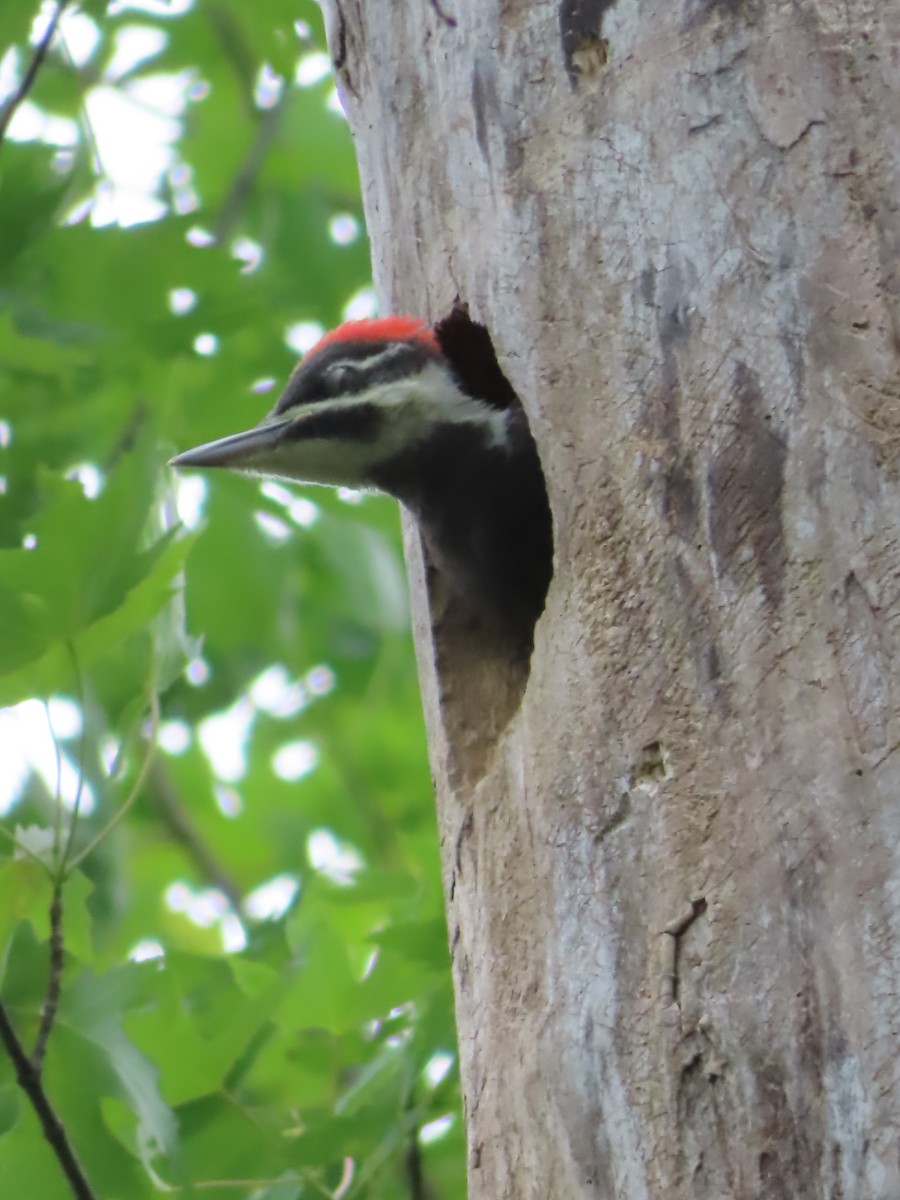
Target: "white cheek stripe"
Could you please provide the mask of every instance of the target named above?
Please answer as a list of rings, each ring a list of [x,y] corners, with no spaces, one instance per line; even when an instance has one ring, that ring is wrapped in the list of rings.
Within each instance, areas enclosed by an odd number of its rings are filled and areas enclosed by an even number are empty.
[[[360,398],[376,404],[385,410],[392,408],[397,410],[399,418],[394,424],[394,431],[402,435],[398,449],[407,441],[425,437],[435,420],[452,423],[475,425],[487,430],[492,444],[499,446],[506,444],[508,413],[504,410],[495,409],[464,394],[441,365],[430,361],[415,377],[387,383],[360,394]]]
[[[413,439],[420,440],[435,420],[453,423],[472,424],[487,429],[491,444],[500,446],[506,442],[507,413],[475,400],[461,392],[445,368],[436,362],[428,362],[417,375],[373,385],[364,390],[298,407],[297,413],[371,402],[384,411],[394,410],[399,418],[379,443],[379,448],[400,449],[405,442]],[[391,346],[365,360],[353,359],[339,360],[331,366],[375,372],[407,348],[401,344]],[[399,441],[391,436],[391,432],[403,434]],[[290,416],[290,409],[277,419]]]

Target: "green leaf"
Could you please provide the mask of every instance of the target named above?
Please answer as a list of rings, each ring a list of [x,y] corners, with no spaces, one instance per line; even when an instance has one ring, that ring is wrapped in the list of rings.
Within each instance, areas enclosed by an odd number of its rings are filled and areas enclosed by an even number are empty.
[[[152,1004],[131,1018],[127,1028],[143,1051],[160,1064],[163,1093],[174,1106],[218,1090],[254,1035],[276,1009],[284,989],[280,977],[262,995],[246,996],[236,985],[225,963],[182,955],[169,955],[153,977]]]
[[[63,886],[62,899],[64,918],[64,943],[67,952],[86,964],[93,960],[93,950],[91,938],[92,924],[88,906],[90,897],[94,890],[94,884],[81,872],[76,870],[67,877]]]
[[[48,1152],[47,1144],[37,1118],[29,1105],[20,1101],[18,1121],[10,1131],[3,1134],[0,1143],[0,1194],[12,1197],[39,1197],[43,1200],[71,1200],[72,1192],[53,1154]]]
[[[50,149],[41,143],[17,144],[6,138],[0,148],[0,201],[4,218],[0,225],[0,281],[0,296],[3,287],[8,286],[10,268],[40,235],[46,236],[68,186],[66,179],[52,171]],[[0,29],[6,18],[7,3],[4,3]],[[0,48],[5,44],[0,38]]]
[[[38,8],[32,0],[6,0],[0,11],[0,48],[4,49],[12,44],[26,41]]]
[[[21,1094],[18,1088],[9,1083],[0,1087],[0,1137],[7,1133],[15,1126],[19,1113]]]
[[[323,517],[318,539],[323,552],[342,580],[341,608],[347,616],[380,632],[406,631],[409,626],[408,595],[404,568],[396,549],[383,534],[358,522]]]
[[[152,563],[152,554],[141,558],[142,567],[149,566],[148,573],[128,590],[119,607],[89,623],[71,639],[77,661],[82,669],[115,648],[121,641],[144,627],[173,596],[177,578],[193,539],[187,536],[175,541],[170,534],[156,544],[157,559]],[[71,687],[73,677],[72,656],[68,644],[56,639],[35,663],[0,675],[0,704],[12,704],[30,695],[51,695],[56,691]],[[47,610],[44,606],[36,620],[43,621],[43,632],[50,637]]]
[[[298,949],[302,956],[302,969],[297,975],[287,1000],[280,1013],[280,1019],[289,1021],[297,1027],[307,1029],[314,1028],[341,1034],[354,1027],[359,1020],[356,980],[351,969],[347,949],[331,927],[323,920],[314,931],[307,932],[299,938]]]
[[[174,1154],[177,1144],[177,1132],[174,1116],[161,1098],[158,1085],[159,1070],[133,1044],[124,1033],[122,1023],[138,999],[143,999],[142,980],[155,969],[131,965],[98,977],[84,972],[75,983],[66,988],[60,1008],[59,1021],[104,1052],[118,1085],[113,1094],[123,1099],[137,1116],[141,1141],[168,1155]]]
[[[268,1178],[279,1175],[287,1164],[287,1147],[280,1131],[265,1129],[258,1119],[258,1115],[235,1103],[234,1099],[221,1095],[209,1095],[179,1107],[178,1116],[188,1178],[196,1184],[203,1184],[203,1195],[222,1196],[233,1195],[233,1189],[209,1187],[213,1180]]]
[[[19,923],[28,919],[36,931],[46,925],[51,893],[50,882],[46,870],[31,859],[6,858],[0,861],[0,963],[5,964],[10,941]]]
[[[371,940],[392,951],[411,962],[419,963],[437,971],[445,970],[448,956],[446,922],[441,917],[423,921],[396,921],[389,927],[371,935]]]
[[[329,228],[338,213],[363,221],[356,166],[347,122],[329,107],[333,82],[295,86],[297,60],[324,46],[321,15],[312,0],[230,1],[110,13],[104,0],[82,0],[99,38],[88,62],[73,70],[54,49],[41,69],[29,99],[47,115],[73,114],[81,127],[74,148],[3,141],[0,167],[0,704],[59,697],[58,746],[64,772],[82,771],[96,802],[79,820],[78,847],[86,845],[135,785],[147,752],[147,704],[160,709],[159,750],[128,811],[65,883],[63,993],[45,1064],[45,1082],[95,1190],[105,1200],[149,1200],[167,1189],[206,1200],[289,1200],[337,1191],[350,1157],[358,1200],[408,1193],[407,1152],[412,1126],[459,1108],[457,1072],[432,1091],[422,1073],[434,1051],[454,1046],[453,1013],[434,813],[408,620],[397,504],[379,496],[351,505],[326,488],[262,495],[257,481],[214,474],[192,481],[165,466],[172,451],[255,424],[263,415],[294,365],[285,330],[302,321],[333,325],[370,276],[366,235],[338,247]],[[49,882],[40,865],[0,843],[0,959],[3,999],[26,1045],[33,1044],[47,991]],[[121,164],[104,136],[97,164],[79,106],[89,90],[151,106],[156,76],[189,81],[183,112],[168,124],[167,169],[140,199],[161,202],[158,219],[136,221],[135,190],[109,186]],[[70,1189],[0,1052],[0,1195],[70,1200]],[[3,756],[24,765],[3,793],[7,825],[53,841],[55,755],[26,744]],[[439,1200],[464,1196],[465,1157],[460,1120],[447,1137],[422,1148],[427,1188]],[[325,831],[363,862],[348,886],[336,885],[310,863],[310,836]],[[136,23],[165,35],[158,53],[109,78],[121,34]],[[36,0],[0,2],[0,53],[15,41],[22,72]],[[316,747],[317,765],[299,781],[280,777],[282,747],[297,740]],[[276,108],[259,108],[255,92],[265,64],[287,80]],[[285,904],[288,885],[297,889],[288,912],[274,920],[255,917],[266,897]],[[191,495],[198,503],[191,535],[169,528]],[[217,738],[209,716],[230,713],[246,719]],[[313,525],[295,522],[297,495],[316,505]],[[240,238],[255,244],[250,270],[232,254]],[[276,664],[290,683],[286,697],[272,699]],[[278,539],[260,527],[260,515],[283,522]],[[199,246],[198,230],[217,231],[218,243]],[[76,475],[100,485],[90,500]],[[218,766],[222,747],[233,750],[231,766]],[[220,890],[247,901],[233,911]]]

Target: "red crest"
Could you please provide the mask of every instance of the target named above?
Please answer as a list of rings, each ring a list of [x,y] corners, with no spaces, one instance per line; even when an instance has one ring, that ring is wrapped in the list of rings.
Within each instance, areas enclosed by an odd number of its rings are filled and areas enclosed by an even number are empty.
[[[303,357],[307,358],[328,346],[345,341],[378,341],[419,340],[438,351],[439,345],[433,329],[420,319],[407,316],[389,316],[391,317],[365,319],[347,322],[327,333]]]

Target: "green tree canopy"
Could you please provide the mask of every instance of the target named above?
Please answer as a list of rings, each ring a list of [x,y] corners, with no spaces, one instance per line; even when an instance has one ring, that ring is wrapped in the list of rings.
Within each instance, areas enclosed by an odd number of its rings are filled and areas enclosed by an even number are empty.
[[[52,41],[44,35],[55,9],[6,0],[0,21],[0,243],[0,705],[0,987],[3,1008],[27,1054],[46,1045],[40,1081],[98,1199],[132,1200],[164,1194],[292,1200],[297,1196],[462,1197],[464,1189],[452,1008],[434,819],[412,652],[396,508],[390,501],[227,478],[175,477],[165,464],[172,451],[255,423],[316,331],[369,304],[367,254],[352,146],[332,87],[317,9],[311,0],[87,2],[66,8]],[[6,1054],[0,1054],[0,1195],[65,1200],[73,1191]],[[50,917],[53,894],[61,896],[62,921]]]

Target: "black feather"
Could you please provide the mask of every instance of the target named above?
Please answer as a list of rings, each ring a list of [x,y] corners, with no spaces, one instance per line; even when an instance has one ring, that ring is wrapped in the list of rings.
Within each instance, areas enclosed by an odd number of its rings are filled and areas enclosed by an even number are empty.
[[[434,565],[447,577],[451,589],[494,628],[502,631],[520,646],[530,646],[534,624],[543,609],[552,570],[552,531],[546,490],[537,452],[523,413],[517,406],[507,416],[508,441],[504,446],[486,443],[484,428],[474,424],[447,423],[436,426],[429,438],[377,467],[375,484],[402,501],[417,519]]]
[[[301,420],[287,425],[282,436],[283,441],[321,439],[325,438],[372,443],[377,441],[383,421],[383,414],[376,403],[362,403],[342,408],[328,407],[318,412],[312,411]]]

